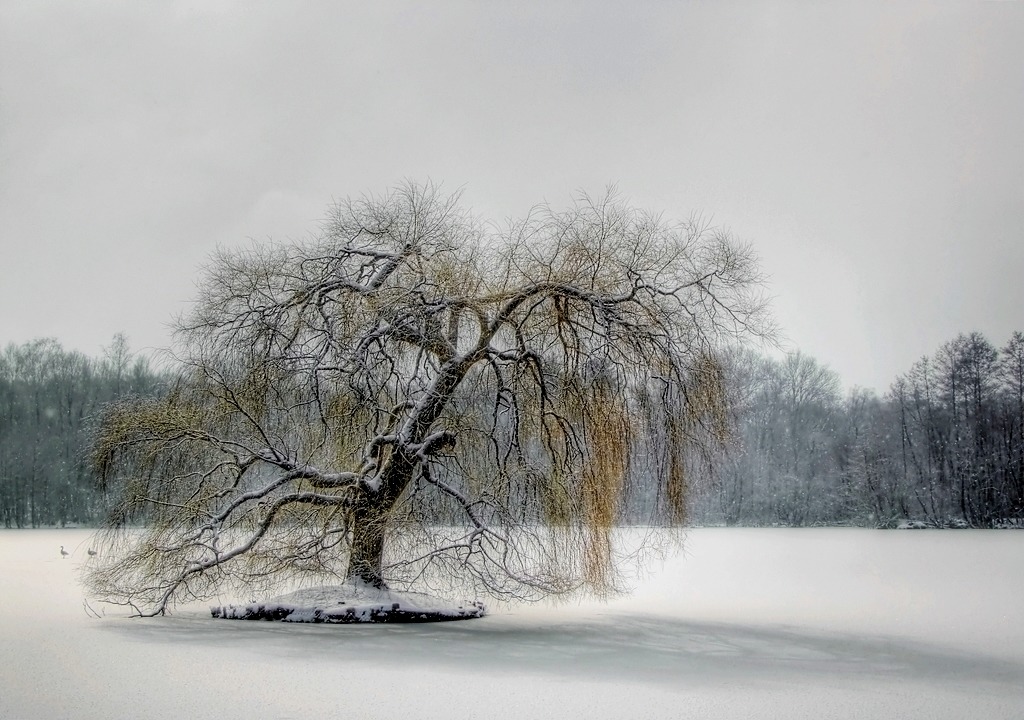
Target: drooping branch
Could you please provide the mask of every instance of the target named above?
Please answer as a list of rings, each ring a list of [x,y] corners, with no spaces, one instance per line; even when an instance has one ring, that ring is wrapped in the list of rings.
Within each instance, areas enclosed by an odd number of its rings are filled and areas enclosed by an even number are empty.
[[[770,334],[753,253],[699,223],[673,225],[613,198],[581,198],[565,213],[543,208],[504,231],[484,228],[434,187],[409,184],[383,196],[344,201],[334,208],[319,237],[307,243],[220,253],[213,262],[194,313],[181,321],[177,338],[181,372],[176,391],[157,403],[128,404],[111,412],[98,433],[97,466],[122,493],[114,525],[140,520],[148,525],[138,541],[122,545],[92,577],[97,593],[161,610],[178,599],[198,596],[223,583],[247,584],[292,573],[355,574],[374,582],[437,582],[458,576],[490,593],[520,597],[611,585],[614,571],[613,527],[643,505],[651,523],[681,519],[696,456],[723,436],[725,414],[714,349],[723,339]]]

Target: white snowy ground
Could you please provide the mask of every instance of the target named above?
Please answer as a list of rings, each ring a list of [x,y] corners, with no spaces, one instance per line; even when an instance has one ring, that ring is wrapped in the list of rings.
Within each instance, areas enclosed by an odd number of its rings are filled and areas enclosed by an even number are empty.
[[[1024,531],[704,530],[690,532],[685,556],[674,559],[629,597],[607,603],[496,608],[484,619],[440,624],[347,626],[213,620],[203,605],[156,619],[90,618],[83,609],[75,571],[87,561],[87,531],[0,531],[0,718],[352,718],[488,718],[1024,718]],[[58,555],[61,544],[75,552],[65,561]]]

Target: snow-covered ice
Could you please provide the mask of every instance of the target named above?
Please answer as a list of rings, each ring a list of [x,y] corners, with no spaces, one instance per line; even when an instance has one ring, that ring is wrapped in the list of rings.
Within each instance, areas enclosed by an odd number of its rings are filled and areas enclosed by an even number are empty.
[[[410,625],[322,625],[212,620],[206,603],[183,608],[167,618],[129,619],[110,607],[99,620],[88,613],[76,580],[79,567],[88,562],[88,531],[0,531],[0,718],[499,718],[1021,718],[1024,711],[1024,531],[882,531],[843,529],[784,530],[705,529],[690,531],[685,555],[672,559],[628,596],[611,601],[511,607],[491,606],[486,617],[465,622]],[[74,553],[62,560],[60,545]]]

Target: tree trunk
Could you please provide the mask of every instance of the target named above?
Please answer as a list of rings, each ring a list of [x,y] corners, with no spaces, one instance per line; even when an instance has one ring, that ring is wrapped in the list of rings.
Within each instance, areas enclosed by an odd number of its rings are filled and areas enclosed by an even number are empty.
[[[397,452],[388,459],[379,477],[379,489],[375,491],[366,491],[354,508],[351,520],[352,536],[348,571],[346,575],[348,580],[359,580],[379,589],[387,589],[383,576],[383,551],[388,521],[391,511],[406,487],[412,481],[418,460],[406,453]]]
[[[349,565],[347,573],[347,580],[360,580],[367,584],[380,589],[386,588],[382,573],[382,560],[386,521],[386,514],[357,511],[354,515]]]

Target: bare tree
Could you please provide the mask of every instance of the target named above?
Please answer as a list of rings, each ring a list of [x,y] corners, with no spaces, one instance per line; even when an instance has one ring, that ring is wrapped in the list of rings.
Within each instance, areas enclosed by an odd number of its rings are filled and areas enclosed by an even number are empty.
[[[226,583],[248,587],[307,573],[336,575],[378,586],[460,580],[483,592],[518,597],[608,587],[614,572],[613,529],[631,487],[654,487],[661,520],[681,520],[692,459],[727,433],[721,374],[715,351],[721,341],[770,333],[754,254],[725,234],[698,223],[671,224],[608,195],[597,200],[582,196],[564,213],[541,207],[502,230],[479,223],[435,187],[408,184],[381,195],[340,202],[317,237],[305,243],[219,252],[203,281],[195,311],[179,323],[176,356],[183,369],[173,391],[161,400],[130,401],[109,408],[95,445],[94,464],[104,481],[121,487],[123,499],[110,519],[109,547],[87,579],[96,594],[150,616],[178,600],[205,597]],[[146,529],[119,531],[141,521]]]
[[[1019,517],[1024,511],[1024,333],[1018,331],[1013,333],[1010,339],[1000,352],[999,369],[1001,382],[1006,401],[1006,445],[1007,449],[1006,470],[1008,489],[1008,514]]]

